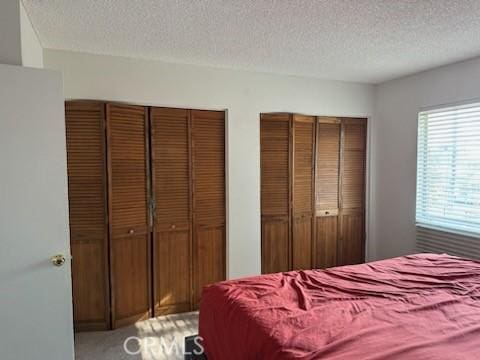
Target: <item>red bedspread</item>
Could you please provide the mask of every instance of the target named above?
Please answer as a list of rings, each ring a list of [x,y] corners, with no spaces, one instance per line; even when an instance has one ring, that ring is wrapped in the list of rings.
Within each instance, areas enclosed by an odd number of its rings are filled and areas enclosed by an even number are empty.
[[[203,337],[208,360],[288,359],[480,359],[480,262],[443,255],[421,254],[358,265],[339,267],[325,270],[297,271],[260,276],[219,283],[204,289],[200,309],[199,335]]]

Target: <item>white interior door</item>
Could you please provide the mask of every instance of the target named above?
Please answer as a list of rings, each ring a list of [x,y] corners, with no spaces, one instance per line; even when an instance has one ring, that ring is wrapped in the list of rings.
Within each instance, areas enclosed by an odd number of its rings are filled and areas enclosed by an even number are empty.
[[[6,360],[54,359],[73,360],[73,331],[69,245],[66,157],[63,100],[61,75],[55,72],[4,65],[0,65],[0,339],[1,359]],[[54,266],[49,258],[56,254],[63,254],[67,259],[63,266]]]

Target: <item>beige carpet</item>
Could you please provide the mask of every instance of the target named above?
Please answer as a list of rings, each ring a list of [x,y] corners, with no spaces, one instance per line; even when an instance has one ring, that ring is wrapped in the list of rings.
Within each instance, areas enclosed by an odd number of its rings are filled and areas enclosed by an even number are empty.
[[[154,318],[126,327],[111,331],[99,332],[84,332],[76,333],[75,338],[75,344],[76,360],[134,360],[183,359],[184,337],[198,333],[198,312],[171,315]],[[127,339],[126,347],[133,355],[126,352],[124,344]]]

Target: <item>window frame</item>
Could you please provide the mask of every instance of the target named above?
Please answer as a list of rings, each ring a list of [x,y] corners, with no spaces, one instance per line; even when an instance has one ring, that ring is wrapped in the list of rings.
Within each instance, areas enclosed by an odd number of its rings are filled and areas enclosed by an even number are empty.
[[[422,228],[436,230],[443,232],[467,236],[470,237],[480,238],[480,224],[478,232],[472,231],[466,228],[444,226],[439,223],[442,220],[430,222],[423,222],[418,220],[418,210],[417,201],[419,194],[419,156],[420,134],[420,117],[422,113],[442,110],[446,110],[449,108],[465,106],[473,106],[477,105],[480,110],[480,97],[475,98],[431,106],[420,107],[417,109],[416,126],[416,144],[415,179],[415,215],[414,219],[416,228]]]

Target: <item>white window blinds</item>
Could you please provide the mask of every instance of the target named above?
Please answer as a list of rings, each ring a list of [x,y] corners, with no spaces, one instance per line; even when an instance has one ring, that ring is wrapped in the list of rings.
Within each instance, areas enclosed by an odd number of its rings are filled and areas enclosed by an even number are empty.
[[[417,186],[416,217],[417,226],[433,228],[463,234],[480,235],[480,103],[449,107],[433,110],[420,112],[418,122]]]

